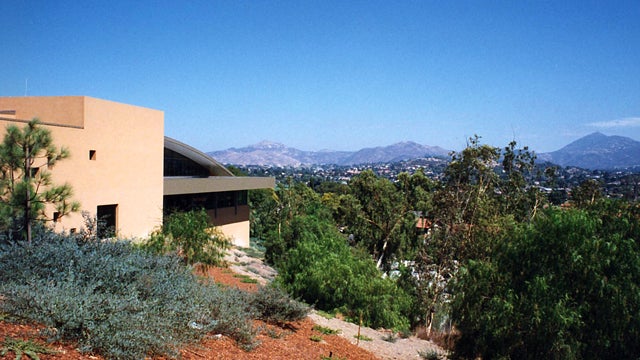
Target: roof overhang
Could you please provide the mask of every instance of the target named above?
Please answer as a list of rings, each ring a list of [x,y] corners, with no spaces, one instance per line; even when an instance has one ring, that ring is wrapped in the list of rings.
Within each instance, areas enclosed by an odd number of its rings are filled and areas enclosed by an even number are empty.
[[[174,195],[202,193],[249,190],[271,188],[275,188],[275,178],[271,177],[247,177],[225,176],[214,176],[206,178],[164,177],[164,195]]]
[[[210,175],[215,176],[233,176],[233,174],[221,164],[206,154],[186,144],[172,138],[165,136],[164,141],[164,147],[182,155],[197,163],[208,170]]]

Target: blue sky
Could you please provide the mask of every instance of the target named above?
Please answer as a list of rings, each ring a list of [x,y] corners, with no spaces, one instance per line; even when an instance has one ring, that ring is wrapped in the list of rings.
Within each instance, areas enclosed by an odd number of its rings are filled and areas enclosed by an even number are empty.
[[[460,150],[471,135],[481,135],[483,143],[504,147],[512,139],[539,152],[552,151],[594,131],[640,139],[640,1],[325,1],[22,1],[0,1],[1,25],[0,96],[84,95],[164,110],[166,134],[205,151],[247,146],[266,139],[304,150],[351,150],[408,141]]]

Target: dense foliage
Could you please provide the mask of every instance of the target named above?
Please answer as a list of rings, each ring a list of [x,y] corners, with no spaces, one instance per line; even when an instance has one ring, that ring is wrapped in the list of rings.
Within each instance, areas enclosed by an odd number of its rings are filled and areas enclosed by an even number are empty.
[[[374,262],[367,255],[349,247],[344,236],[340,234],[332,223],[312,215],[297,217],[291,225],[291,231],[298,235],[296,244],[285,253],[284,260],[280,262],[278,279],[289,292],[321,310],[332,311],[337,310],[355,319],[361,317],[367,326],[405,329],[409,327],[408,314],[411,304],[411,300],[404,291],[397,286],[394,280],[382,277]]]
[[[640,352],[640,252],[633,234],[637,235],[639,222],[635,219],[626,217],[605,219],[589,212],[574,210],[549,210],[530,224],[521,224],[504,233],[498,241],[490,259],[468,262],[461,273],[454,289],[453,314],[462,336],[456,349],[458,355],[466,357],[536,359],[612,359],[635,358]]]
[[[640,209],[636,203],[606,200],[601,190],[602,182],[590,179],[575,187],[568,198],[555,188],[560,181],[557,168],[542,169],[535,164],[536,155],[512,142],[502,149],[481,144],[478,136],[469,139],[468,147],[453,155],[441,178],[429,179],[420,170],[411,175],[402,172],[393,182],[365,169],[346,185],[328,186],[313,180],[306,184],[289,180],[280,184],[274,192],[261,194],[254,218],[259,220],[260,233],[253,234],[264,239],[269,261],[280,270],[279,280],[287,290],[322,309],[338,310],[357,317],[360,312],[369,324],[397,327],[401,324],[424,325],[428,330],[449,331],[454,327],[459,337],[454,356],[468,358],[631,358],[639,353],[640,252],[638,248]]]
[[[481,144],[476,135],[462,152],[454,153],[441,178],[431,179],[421,172],[399,174],[394,182],[363,170],[347,184],[283,181],[275,189],[250,192],[252,233],[265,248],[265,259],[280,271],[275,284],[253,295],[197,281],[184,263],[219,264],[229,243],[222,235],[212,230],[205,211],[172,214],[142,247],[145,252],[125,242],[100,243],[97,228],[72,236],[57,236],[45,230],[34,243],[15,241],[0,249],[0,309],[10,316],[46,324],[52,337],[78,340],[83,350],[101,353],[112,358],[142,358],[158,354],[172,356],[185,343],[200,338],[207,330],[226,334],[251,348],[255,331],[250,322],[255,318],[278,324],[306,316],[308,307],[290,299],[284,291],[325,311],[337,311],[368,326],[402,329],[419,325],[447,332],[454,326],[459,337],[452,356],[462,358],[515,358],[598,359],[635,358],[640,352],[640,208],[636,202],[606,200],[599,181],[590,178],[574,188],[567,201],[551,188],[557,183],[556,168],[536,171],[534,154],[512,142],[503,149]],[[31,176],[28,147],[0,146],[2,164],[0,231],[15,229],[14,219],[30,229],[23,220],[41,218],[44,201],[60,200],[62,214],[73,209],[66,188],[48,183],[46,172]],[[47,147],[47,162],[65,158],[64,152]],[[15,140],[26,139],[26,131],[37,130],[37,121],[22,132],[13,128]],[[34,184],[47,184],[55,196],[31,191]],[[26,161],[26,170],[20,170],[20,161]]]
[[[270,194],[264,192],[259,195],[263,202],[256,208],[260,210],[254,218],[258,221],[264,240],[266,260],[277,267],[279,274],[277,281],[291,294],[313,305],[317,308],[328,311],[339,311],[357,320],[361,314],[364,323],[374,326],[382,326],[392,328],[407,328],[409,324],[409,315],[412,302],[404,290],[398,287],[395,280],[383,277],[383,273],[376,268],[376,264],[366,251],[349,245],[349,236],[340,232],[333,218],[331,208],[324,204],[321,197],[305,184],[289,181],[280,185]]]
[[[41,237],[35,238],[31,246],[22,241],[0,249],[0,292],[4,300],[0,303],[0,310],[13,318],[38,322],[45,325],[51,338],[77,341],[82,351],[99,353],[113,359],[139,359],[157,355],[174,357],[183,345],[201,338],[208,332],[222,333],[233,338],[243,346],[252,348],[256,331],[252,324],[254,318],[283,321],[296,320],[308,309],[292,301],[281,292],[265,290],[253,295],[234,289],[223,289],[211,283],[200,281],[176,256],[156,256],[139,250],[128,242],[81,241],[80,237],[61,236],[45,232]]]

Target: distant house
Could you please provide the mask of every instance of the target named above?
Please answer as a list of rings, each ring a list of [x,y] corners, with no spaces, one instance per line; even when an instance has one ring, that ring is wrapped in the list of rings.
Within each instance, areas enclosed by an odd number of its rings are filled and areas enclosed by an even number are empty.
[[[210,216],[212,223],[217,226],[239,246],[249,246],[249,223],[248,190],[275,187],[275,179],[265,177],[236,177],[220,164],[205,154],[181,142],[164,136],[164,115],[161,111],[83,96],[63,96],[59,97],[0,97],[0,136],[4,134],[7,125],[14,124],[20,126],[37,116],[51,132],[56,145],[70,149],[71,157],[55,165],[55,169],[49,169],[55,183],[69,183],[75,192],[73,198],[81,203],[82,210],[106,220],[108,225],[113,226],[119,236],[133,238],[143,238],[162,224],[163,215],[169,211],[205,208]],[[83,226],[83,218],[79,213],[56,220],[55,229],[73,231]],[[51,208],[49,218],[56,218]]]

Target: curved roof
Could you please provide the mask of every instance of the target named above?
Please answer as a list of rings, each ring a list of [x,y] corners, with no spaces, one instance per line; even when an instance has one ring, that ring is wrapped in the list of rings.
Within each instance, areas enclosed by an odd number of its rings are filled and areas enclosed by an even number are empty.
[[[209,176],[234,176],[231,172],[218,162],[206,154],[190,146],[172,138],[165,136],[164,139],[164,147],[188,158],[209,171]]]

